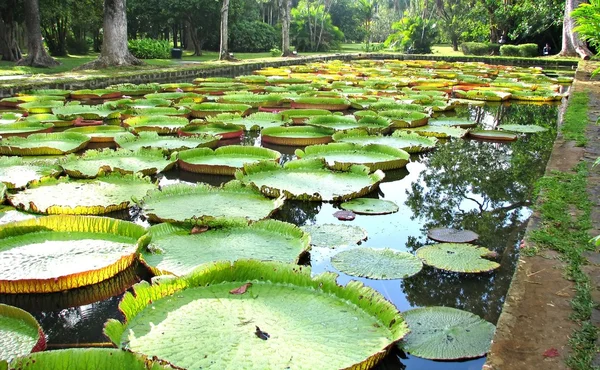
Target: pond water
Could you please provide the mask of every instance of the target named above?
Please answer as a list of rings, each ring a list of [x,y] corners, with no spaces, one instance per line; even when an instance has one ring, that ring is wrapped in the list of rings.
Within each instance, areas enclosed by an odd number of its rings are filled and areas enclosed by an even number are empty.
[[[490,128],[501,123],[535,124],[548,128],[546,132],[519,136],[517,141],[510,143],[489,142],[466,139],[453,139],[439,145],[436,150],[414,156],[405,169],[386,172],[386,177],[378,190],[367,196],[393,201],[401,208],[397,213],[375,216],[358,215],[354,221],[338,221],[332,214],[341,208],[335,203],[288,201],[274,218],[301,226],[330,223],[362,226],[368,233],[368,238],[362,245],[378,248],[387,247],[402,251],[413,252],[429,242],[426,235],[428,228],[447,227],[472,230],[481,235],[478,244],[498,253],[500,268],[490,273],[467,275],[447,272],[427,267],[413,277],[391,281],[359,279],[381,293],[401,311],[424,306],[449,306],[472,312],[495,324],[500,314],[519,254],[518,247],[530,215],[535,181],[542,175],[555,138],[559,104],[540,105],[504,103],[457,108],[456,115],[477,120],[481,127]],[[94,286],[61,293],[41,295],[0,295],[0,302],[18,306],[29,311],[38,319],[47,335],[49,348],[109,346],[101,331],[108,318],[122,318],[118,310],[118,302],[124,291],[142,279],[148,280],[152,275],[143,266],[137,265],[114,278]],[[378,369],[481,369],[486,358],[466,361],[439,362],[420,359],[394,349]],[[161,185],[177,182],[205,182],[216,185],[233,179],[226,176],[201,176],[176,169],[158,176]],[[337,272],[330,262],[331,256],[340,250],[313,248],[310,262],[314,273],[329,271]],[[137,209],[109,215],[148,225]],[[260,136],[255,133],[245,133],[243,145],[260,145]],[[292,160],[294,148],[277,147],[283,154],[282,161]],[[339,273],[338,283],[343,284],[354,278]]]

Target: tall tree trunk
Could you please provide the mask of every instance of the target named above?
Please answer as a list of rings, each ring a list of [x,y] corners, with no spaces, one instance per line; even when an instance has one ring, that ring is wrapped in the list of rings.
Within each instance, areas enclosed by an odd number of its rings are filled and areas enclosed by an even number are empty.
[[[58,61],[48,55],[43,45],[41,31],[39,7],[38,0],[24,0],[25,8],[25,22],[27,30],[27,37],[28,53],[26,58],[20,59],[17,63],[17,65],[49,68],[60,64]]]
[[[221,11],[220,39],[220,45],[219,60],[230,60],[232,59],[229,54],[228,47],[228,18],[229,4],[229,0],[223,0]]]
[[[97,60],[87,63],[76,69],[96,69],[105,68],[111,66],[119,66],[140,65],[144,63],[131,54],[128,49],[127,34],[126,0],[104,0],[103,39],[101,54]]]
[[[14,62],[22,58],[20,47],[19,49],[16,37],[17,31],[17,26],[13,16],[13,7],[9,7],[2,11],[2,15],[0,18],[0,53],[2,56],[2,60],[10,61]]]
[[[178,48],[178,26],[179,25],[175,24],[173,26],[173,42],[174,48]]]
[[[291,14],[290,16],[291,10],[291,0],[281,0],[280,7],[281,18],[282,26],[282,56],[286,57],[291,55],[290,44],[290,32]]]
[[[562,42],[562,48],[559,54],[561,56],[578,56],[585,60],[590,59],[593,54],[587,47],[585,43],[582,41],[577,32],[574,32],[575,23],[573,19],[569,14],[582,3],[582,0],[566,0],[565,5],[565,9],[563,25]]]

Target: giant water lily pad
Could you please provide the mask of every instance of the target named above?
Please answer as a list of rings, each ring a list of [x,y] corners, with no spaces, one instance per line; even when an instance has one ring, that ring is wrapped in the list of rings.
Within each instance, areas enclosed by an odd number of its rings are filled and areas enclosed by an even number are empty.
[[[141,149],[147,149],[151,148],[160,149],[167,153],[184,150],[202,147],[213,147],[217,145],[219,137],[212,135],[204,134],[200,134],[189,136],[180,137],[160,136],[155,132],[141,132],[137,136],[130,134],[117,137],[115,141],[119,147],[134,151]]]
[[[356,245],[367,239],[367,232],[362,228],[357,226],[333,224],[323,224],[319,225],[311,225],[303,226],[302,229],[310,234],[311,238],[311,245],[318,247],[322,247],[334,249],[335,248],[344,245]]]
[[[214,174],[221,175],[234,175],[235,171],[244,167],[245,164],[250,164],[262,161],[273,161],[277,162],[282,155],[278,152],[270,149],[258,147],[235,145],[230,145],[212,150],[208,148],[202,148],[192,149],[180,152],[178,164],[183,169],[190,172]]]
[[[495,330],[494,325],[469,312],[449,307],[426,307],[405,311],[403,315],[411,331],[400,345],[404,350],[415,356],[436,360],[454,360],[481,357],[489,351]]]
[[[122,136],[128,133],[123,127],[111,125],[102,125],[98,126],[76,127],[65,130],[65,132],[71,132],[80,133],[86,135],[90,138],[90,142],[113,142],[116,137]]]
[[[21,122],[18,122],[0,125],[0,137],[21,136],[27,136],[31,134],[36,133],[52,132],[54,126],[52,123],[30,122],[25,121]]]
[[[176,132],[190,123],[186,117],[168,116],[163,116],[159,115],[151,116],[138,116],[129,118],[124,121],[124,125],[135,132],[150,131],[158,132],[160,134],[168,134]]]
[[[468,230],[461,230],[450,228],[435,228],[428,231],[428,236],[429,238],[438,242],[449,243],[469,243],[473,242],[479,238],[478,234],[472,231]]]
[[[178,132],[180,136],[203,135],[212,135],[221,137],[221,139],[231,139],[240,138],[244,132],[244,127],[242,126],[217,122],[210,123],[202,122],[197,122],[197,120],[193,120],[191,124],[182,129]]]
[[[10,196],[8,201],[16,208],[36,213],[53,214],[101,214],[126,209],[130,206],[132,198],[141,199],[148,191],[157,188],[149,179],[131,175],[121,175],[116,173],[91,180],[72,180],[65,178],[57,180],[53,179],[43,180],[30,188]]]
[[[463,129],[475,127],[477,124],[477,122],[469,119],[470,118],[447,117],[441,117],[443,118],[438,118],[430,120],[429,124],[433,126],[447,126],[463,128]]]
[[[289,199],[317,201],[343,201],[366,195],[376,188],[385,176],[383,172],[378,170],[371,174],[367,166],[353,165],[346,171],[333,171],[327,168],[323,160],[316,159],[314,160],[304,160],[288,162],[282,167],[272,162],[264,162],[244,166],[244,172],[240,171],[236,172],[236,178],[242,182],[256,187],[267,196],[276,198],[283,194]]]
[[[505,141],[512,141],[517,140],[517,135],[510,132],[498,130],[469,130],[469,136],[478,139],[486,140]]]
[[[93,178],[103,173],[118,172],[123,174],[140,173],[144,175],[154,175],[168,170],[174,166],[177,160],[176,156],[172,155],[169,159],[164,157],[162,150],[158,149],[140,149],[134,152],[125,149],[115,150],[105,149],[100,151],[94,150],[88,150],[82,156],[70,155],[60,162],[60,165],[69,176],[76,178]]]
[[[419,127],[407,129],[407,131],[416,133],[423,136],[441,138],[443,139],[452,137],[457,138],[461,138],[465,136],[468,132],[467,130],[457,127],[447,126],[435,126],[428,125]]]
[[[395,129],[398,128],[411,128],[423,126],[428,124],[429,118],[429,114],[424,113],[416,111],[398,110],[386,110],[378,113],[380,116],[389,119],[392,123],[391,127]]]
[[[55,109],[59,107],[64,107],[64,101],[60,100],[61,101],[47,100],[43,100],[41,101],[35,101],[18,104],[18,107],[26,111],[31,114],[47,113],[51,113]]]
[[[416,252],[417,257],[421,258],[425,264],[429,265],[436,268],[448,271],[466,273],[477,273],[490,271],[500,267],[498,263],[483,258],[493,255],[490,250],[470,244],[440,243],[419,248]]]
[[[45,336],[36,319],[27,312],[19,308],[3,304],[0,304],[0,361],[9,361],[15,357],[27,355],[32,352],[43,351],[46,346]],[[0,255],[2,254],[0,246]]]
[[[155,274],[171,274],[179,276],[186,274],[198,267],[218,261],[235,261],[241,259],[252,259],[266,261],[277,261],[296,264],[299,260],[310,248],[309,236],[295,225],[275,220],[264,220],[249,225],[245,222],[231,222],[223,228],[210,229],[204,232],[192,234],[191,226],[177,226],[170,224],[162,224],[154,226],[150,229],[152,242],[141,254],[142,260]]]
[[[80,117],[86,120],[98,120],[107,119],[107,120],[120,118],[121,114],[120,112],[110,110],[101,106],[81,105],[69,105],[67,106],[59,107],[52,109],[52,113],[61,120],[73,120]]]
[[[246,187],[237,181],[231,181],[220,187],[215,187],[205,184],[190,185],[184,184],[178,184],[164,187],[160,190],[151,191],[147,196],[142,199],[142,209],[152,222],[182,222],[186,221],[198,224],[214,224],[226,219],[240,219],[248,221],[257,221],[268,217],[283,205],[284,198],[273,199],[266,198],[257,190]]]
[[[369,198],[357,198],[349,201],[345,202],[340,205],[343,209],[353,212],[357,214],[378,215],[388,214],[396,212],[400,209],[394,202],[385,200]]]
[[[383,145],[375,144],[370,144],[364,146],[352,143],[330,143],[325,145],[315,145],[306,147],[305,150],[297,149],[294,153],[300,158],[308,159],[315,158],[323,158],[332,169],[342,170],[346,169],[355,164],[365,165],[372,170],[390,170],[405,167],[410,158],[409,154],[403,150]]]
[[[332,140],[332,136],[333,130],[324,128],[308,126],[292,126],[288,127],[274,127],[266,128],[261,131],[261,142],[278,145],[301,146],[330,143]]]
[[[179,279],[169,279],[152,286],[144,282],[136,285],[133,293],[126,293],[119,307],[125,315],[126,323],[111,319],[105,326],[105,333],[117,346],[167,361],[180,368],[240,368],[253,369],[276,368],[336,369],[345,368],[372,368],[383,358],[391,346],[403,337],[407,331],[404,321],[395,307],[376,291],[357,282],[351,282],[345,287],[337,286],[335,274],[323,274],[311,279],[310,268],[287,264],[250,261],[238,261],[232,265],[228,261]]]
[[[0,182],[4,183],[9,189],[18,189],[23,188],[33,182],[35,182],[47,177],[56,177],[63,172],[58,166],[25,162],[21,157],[0,157]]]
[[[18,358],[9,363],[8,370],[44,370],[48,369],[57,370],[84,370],[117,369],[140,370],[168,370],[174,368],[167,364],[163,364],[159,361],[149,359],[145,356],[118,349],[96,348],[70,348],[72,349],[57,350],[41,352]]]
[[[53,133],[43,134],[30,134],[27,138],[15,137],[11,137],[0,140],[0,154],[5,155],[18,155],[25,156],[48,155],[58,155],[72,153],[83,149],[91,139],[85,135],[77,133]]]
[[[278,113],[257,112],[245,117],[238,114],[219,114],[213,117],[209,117],[207,121],[212,122],[219,122],[241,126],[250,131],[253,130],[259,130],[264,128],[279,127],[291,122],[291,120],[284,120],[282,114]]]
[[[535,133],[544,132],[548,130],[548,129],[538,125],[534,125],[532,124],[528,125],[512,124],[502,124],[504,125],[499,125],[498,128],[502,130],[520,133]]]
[[[406,252],[395,251],[390,249],[354,248],[339,253],[332,257],[332,265],[337,269],[342,272],[352,276],[366,277],[373,279],[385,279],[385,280],[406,278],[414,275],[421,271],[422,267],[422,263],[418,258],[411,254]]]
[[[111,218],[59,215],[36,218],[12,223],[0,226],[0,293],[45,293],[65,290],[93,284],[105,280],[126,269],[135,261],[138,250],[147,244],[146,231],[143,227],[132,223]]]
[[[251,105],[243,104],[231,104],[208,102],[206,103],[195,104],[190,107],[191,111],[191,115],[196,118],[203,118],[217,115],[223,113],[232,113],[236,114],[245,115],[252,107]]]
[[[424,137],[424,136],[402,130],[395,131],[391,136],[373,135],[369,134],[366,130],[351,130],[347,132],[338,132],[332,135],[335,142],[349,142],[362,145],[374,144],[385,145],[399,149],[401,149],[409,153],[415,153],[422,152],[433,149],[439,140],[433,137]]]

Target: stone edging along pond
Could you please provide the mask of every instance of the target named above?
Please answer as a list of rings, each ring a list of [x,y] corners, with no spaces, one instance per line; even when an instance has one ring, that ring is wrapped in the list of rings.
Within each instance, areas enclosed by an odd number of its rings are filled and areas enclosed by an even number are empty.
[[[467,56],[412,55],[389,53],[348,53],[346,54],[332,54],[305,56],[290,58],[274,58],[266,60],[253,59],[236,62],[215,62],[182,64],[178,66],[164,68],[120,71],[116,72],[112,71],[108,74],[86,74],[82,72],[60,74],[37,77],[33,76],[16,80],[0,81],[0,98],[13,96],[19,92],[31,89],[59,89],[74,90],[103,88],[110,85],[126,83],[140,84],[154,82],[160,83],[171,82],[183,82],[198,78],[225,76],[235,76],[252,73],[253,71],[267,67],[275,67],[319,61],[338,60],[378,59],[415,60],[427,60],[457,62],[482,62],[490,64],[498,64],[524,66],[537,66],[547,69],[576,69],[578,64],[577,60],[558,59]]]

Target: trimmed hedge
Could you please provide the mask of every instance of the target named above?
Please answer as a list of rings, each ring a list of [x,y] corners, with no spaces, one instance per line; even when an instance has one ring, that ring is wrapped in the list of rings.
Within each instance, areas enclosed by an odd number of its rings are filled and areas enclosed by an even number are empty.
[[[533,44],[529,44],[513,45],[503,45],[500,49],[500,56],[519,57],[536,57],[539,55],[538,48],[537,44]]]
[[[237,52],[264,52],[269,51],[279,45],[279,34],[275,28],[266,23],[258,21],[251,22],[245,21],[234,23],[230,29],[230,41],[229,46],[232,51]]]
[[[500,44],[491,43],[471,42],[465,42],[460,45],[463,54],[468,55],[484,56],[487,55],[500,55]]]
[[[141,39],[129,40],[128,44],[129,50],[134,56],[140,59],[166,59],[170,58],[171,45],[169,41],[165,40],[147,39]]]

